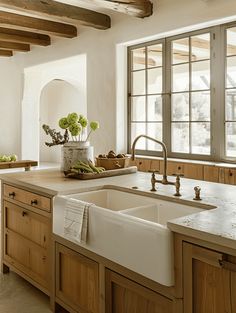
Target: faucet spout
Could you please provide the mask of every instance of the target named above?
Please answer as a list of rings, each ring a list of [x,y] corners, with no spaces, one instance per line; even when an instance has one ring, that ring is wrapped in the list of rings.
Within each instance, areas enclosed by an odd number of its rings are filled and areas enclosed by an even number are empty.
[[[167,148],[164,142],[158,140],[149,136],[145,135],[138,135],[133,142],[131,150],[131,159],[134,160],[135,160],[135,149],[137,141],[141,138],[145,138],[161,145],[163,150],[163,158],[164,164],[163,175],[162,184],[168,184],[167,175]]]

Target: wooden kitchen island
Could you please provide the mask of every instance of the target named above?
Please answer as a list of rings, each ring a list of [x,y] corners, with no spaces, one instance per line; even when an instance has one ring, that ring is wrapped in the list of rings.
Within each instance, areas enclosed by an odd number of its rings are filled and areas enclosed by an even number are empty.
[[[158,190],[155,194],[150,192],[150,174],[140,172],[124,176],[99,179],[88,181],[80,181],[66,178],[57,170],[44,170],[40,171],[13,173],[0,175],[2,182],[2,266],[4,272],[10,269],[15,271],[51,297],[52,308],[55,312],[88,313],[218,313],[236,313],[236,195],[234,186],[187,179],[181,179],[181,198],[177,199],[173,196],[174,190],[173,186],[158,185]],[[173,286],[164,286],[98,254],[94,253],[58,234],[53,234],[53,197],[59,194],[63,195],[76,193],[99,188],[112,187],[134,193],[175,202],[179,204],[186,202],[201,207],[201,203],[193,201],[193,189],[196,185],[200,185],[202,189],[202,202],[206,205],[216,206],[215,209],[205,210],[190,216],[179,218],[168,223],[168,227],[173,231],[174,237],[174,282]],[[149,256],[143,255],[144,262]]]

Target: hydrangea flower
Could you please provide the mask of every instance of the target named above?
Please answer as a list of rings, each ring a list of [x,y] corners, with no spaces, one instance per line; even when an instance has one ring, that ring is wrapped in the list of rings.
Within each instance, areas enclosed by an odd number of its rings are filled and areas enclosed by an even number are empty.
[[[97,121],[91,121],[90,124],[91,131],[92,130],[94,131],[99,128],[99,122]]]
[[[77,136],[81,133],[82,129],[81,126],[77,123],[75,123],[69,126],[69,130],[72,136]]]
[[[65,129],[69,127],[69,124],[66,117],[64,117],[60,119],[59,122],[59,127],[63,129]]]
[[[72,113],[68,114],[67,119],[68,124],[71,125],[77,123],[79,119],[78,114],[74,112],[75,113]]]

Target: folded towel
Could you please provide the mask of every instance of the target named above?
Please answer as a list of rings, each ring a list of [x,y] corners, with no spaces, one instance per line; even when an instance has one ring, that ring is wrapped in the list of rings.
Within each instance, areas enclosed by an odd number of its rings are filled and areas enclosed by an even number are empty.
[[[88,217],[88,211],[92,204],[91,203],[87,203],[79,200],[73,199],[67,199],[65,207],[64,216],[64,234],[77,241],[80,243],[86,243],[87,239]]]

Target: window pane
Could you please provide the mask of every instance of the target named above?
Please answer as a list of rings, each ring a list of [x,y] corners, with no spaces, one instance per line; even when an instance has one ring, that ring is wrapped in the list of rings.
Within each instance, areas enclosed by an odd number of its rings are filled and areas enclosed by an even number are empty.
[[[234,55],[236,55],[236,27],[232,27],[234,28],[229,28],[227,31],[227,56]]]
[[[162,141],[162,123],[148,123],[148,135],[158,140]],[[162,151],[162,147],[158,144],[152,141],[148,140],[147,139],[148,150]]]
[[[156,68],[154,69],[149,69],[148,72],[148,94],[161,93],[162,91],[162,68]]]
[[[177,94],[172,94],[171,110],[172,120],[175,121],[189,121],[189,93],[179,93]]]
[[[134,121],[146,121],[146,112],[145,97],[141,96],[143,97],[132,97],[131,100],[131,120]]]
[[[191,93],[191,117],[192,121],[210,121],[210,115],[211,117],[210,110],[210,91],[207,91],[203,92],[195,92]]]
[[[145,94],[145,71],[140,71],[136,72],[133,72],[132,75],[132,94],[135,95],[141,95]]]
[[[172,67],[172,91],[176,92],[177,91],[188,91],[189,89],[189,64],[184,64],[182,65],[176,65]]]
[[[210,61],[202,61],[200,62],[192,63],[192,90],[199,90],[210,89]]]
[[[148,46],[147,49],[148,56],[147,57],[147,65],[150,69],[150,67],[155,67],[162,66],[162,44],[158,44],[156,45]]]
[[[233,90],[227,90],[226,93],[226,120],[233,121],[235,120],[236,122],[236,89],[231,89]]]
[[[229,157],[236,157],[236,123],[226,123],[226,155]]]
[[[182,38],[184,39],[180,39],[173,41],[172,42],[172,64],[175,64],[189,62],[189,38]]]
[[[189,123],[172,123],[172,151],[174,152],[185,153],[189,153]]]
[[[141,47],[143,48],[136,49],[131,51],[132,69],[133,70],[135,70],[144,69],[146,64],[145,55],[145,47]]]
[[[196,61],[206,59],[210,59],[210,35],[208,32],[207,34],[203,34],[191,37],[191,59],[192,61]]]
[[[131,123],[131,146],[134,140],[137,136],[142,134],[146,134],[146,124],[144,123]],[[139,139],[136,145],[136,149],[145,150],[146,148],[146,139],[142,138],[140,139]]]
[[[227,87],[229,88],[236,87],[236,57],[231,57],[227,58]]]
[[[210,154],[210,123],[192,123],[191,125],[192,149],[192,153],[197,154],[203,154],[207,155]]]
[[[162,121],[162,96],[158,95],[159,96],[148,96],[148,121]]]

